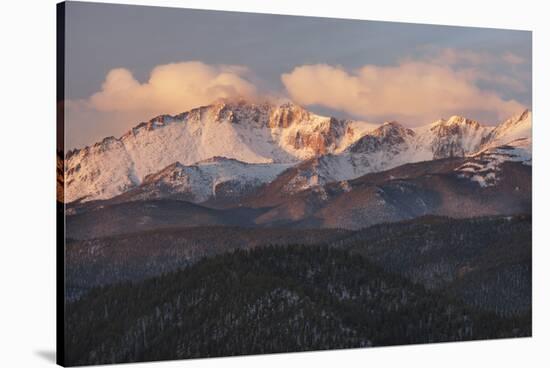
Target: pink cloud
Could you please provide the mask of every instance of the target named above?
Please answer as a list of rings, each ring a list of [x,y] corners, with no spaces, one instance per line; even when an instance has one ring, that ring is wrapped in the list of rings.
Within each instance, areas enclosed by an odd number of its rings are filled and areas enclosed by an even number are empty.
[[[254,98],[257,92],[255,86],[246,79],[247,69],[239,66],[215,66],[196,61],[159,65],[153,69],[147,82],[141,83],[135,79],[131,72],[124,68],[113,69],[108,73],[100,91],[91,96],[88,101],[90,106],[100,111],[134,112],[138,111],[151,116],[165,113],[172,114],[181,112],[202,105],[208,104],[220,98]]]
[[[319,105],[358,116],[372,119],[392,117],[404,119],[411,123],[420,123],[455,114],[467,115],[471,111],[494,114],[499,118],[505,118],[524,108],[522,104],[514,100],[504,100],[495,91],[483,90],[476,86],[476,82],[484,78],[480,73],[455,70],[449,66],[438,63],[418,62],[408,60],[397,66],[384,66],[366,65],[356,70],[348,71],[340,67],[322,64],[300,66],[281,76],[282,81],[292,99],[303,105]]]

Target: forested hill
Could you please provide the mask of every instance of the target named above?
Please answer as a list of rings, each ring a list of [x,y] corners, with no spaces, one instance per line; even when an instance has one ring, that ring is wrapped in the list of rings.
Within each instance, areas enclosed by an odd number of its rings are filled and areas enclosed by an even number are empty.
[[[414,282],[419,283],[432,290],[441,290],[474,306],[503,315],[518,315],[531,311],[532,277],[532,220],[530,215],[509,216],[461,219],[454,219],[439,217],[425,217],[400,223],[377,225],[355,233],[345,239],[334,241],[338,246],[351,252],[360,254],[390,273],[397,273]]]
[[[455,219],[440,217],[424,217],[406,222],[376,225],[356,232],[332,229],[309,230],[276,228],[258,229],[231,227],[202,227],[166,229],[87,240],[68,242],[66,248],[66,300],[74,300],[95,286],[103,286],[124,281],[139,281],[194,264],[201,258],[230,252],[236,249],[249,249],[271,245],[321,245],[326,244],[362,255],[389,273],[397,273],[415,283],[420,283],[429,289],[445,291],[468,304],[503,315],[520,315],[531,310],[531,216],[526,215]]]
[[[481,312],[410,282],[400,276],[389,274],[359,255],[343,250],[321,246],[270,246],[247,251],[239,251],[204,259],[188,268],[152,279],[94,289],[79,301],[68,305],[66,320],[66,364],[76,365],[206,357],[389,345],[507,337],[532,335],[530,317],[501,318],[493,314]]]

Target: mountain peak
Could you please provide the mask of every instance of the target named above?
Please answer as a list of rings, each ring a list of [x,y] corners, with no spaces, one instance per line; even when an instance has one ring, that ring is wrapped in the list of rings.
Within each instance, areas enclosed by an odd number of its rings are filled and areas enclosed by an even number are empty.
[[[458,115],[453,115],[446,119],[442,118],[437,120],[430,125],[432,129],[436,128],[447,127],[470,126],[475,128],[482,127],[477,121]]]
[[[273,106],[270,113],[269,122],[269,128],[287,128],[298,123],[308,123],[320,120],[330,120],[330,117],[324,117],[314,114],[300,106],[290,102],[286,102],[278,106]]]
[[[531,114],[531,111],[528,109],[524,109],[521,113],[517,114],[506,120],[502,123],[499,125],[505,126],[509,126],[514,125],[521,122],[527,121]]]
[[[462,125],[479,126],[479,124],[477,121],[466,118],[462,116],[456,115],[454,115],[444,122],[444,125],[448,126],[457,125]]]
[[[394,121],[386,122],[372,132],[366,134],[355,142],[348,148],[349,152],[356,153],[370,153],[382,150],[386,147],[391,147],[391,149],[396,149],[407,142],[409,138],[415,136],[415,132],[411,129],[405,127]]]
[[[526,118],[531,112],[530,109],[526,108],[522,111],[522,112],[512,117],[512,119],[515,118],[519,119],[517,120],[522,120]]]
[[[267,126],[271,128],[287,128],[297,123],[308,122],[318,119],[329,119],[331,118],[318,116],[312,113],[301,106],[289,101],[278,103],[268,100],[257,101],[240,98],[241,99],[220,99],[209,105],[204,108],[212,112],[218,120],[222,120],[226,119],[234,123],[246,122],[251,123],[256,126]]]
[[[531,111],[527,109],[499,124],[491,133],[486,142],[492,146],[505,145],[518,140],[527,139],[531,143],[532,129]]]
[[[406,135],[412,136],[415,134],[413,130],[407,128],[395,121],[388,121],[390,122],[385,122],[371,133],[374,136],[380,137],[393,136],[408,136]]]

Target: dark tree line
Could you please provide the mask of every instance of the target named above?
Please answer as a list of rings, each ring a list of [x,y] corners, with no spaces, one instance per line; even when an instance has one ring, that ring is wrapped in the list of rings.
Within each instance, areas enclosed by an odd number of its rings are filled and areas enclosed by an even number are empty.
[[[83,298],[67,306],[66,327],[66,363],[75,365],[205,357],[420,343],[525,336],[531,335],[530,315],[506,318],[476,309],[437,291],[429,290],[398,275],[389,273],[357,253],[326,246],[302,246],[296,245],[240,250],[204,259],[182,270],[142,281],[94,288]]]

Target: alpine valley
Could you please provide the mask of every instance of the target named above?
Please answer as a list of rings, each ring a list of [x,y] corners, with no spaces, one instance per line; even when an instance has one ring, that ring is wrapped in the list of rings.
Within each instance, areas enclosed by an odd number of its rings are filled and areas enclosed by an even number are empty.
[[[462,116],[450,116],[412,129],[394,120],[382,124],[320,116],[292,103],[280,103],[221,100],[177,115],[162,115],[137,125],[121,137],[108,137],[90,146],[58,154],[58,193],[64,213],[65,250],[66,362],[75,365],[218,356],[531,336],[531,292],[532,116],[528,109],[504,121],[485,125]]]

